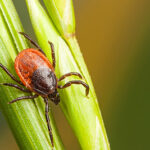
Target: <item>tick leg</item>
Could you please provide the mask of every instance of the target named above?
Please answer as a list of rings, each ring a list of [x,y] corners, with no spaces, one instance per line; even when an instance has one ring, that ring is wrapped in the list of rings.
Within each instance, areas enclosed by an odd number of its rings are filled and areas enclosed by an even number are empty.
[[[17,85],[10,83],[0,83],[0,85],[3,85],[13,87],[20,90],[24,92],[31,93],[31,91],[27,89],[25,89]]]
[[[52,149],[54,147],[54,143],[53,138],[52,129],[50,124],[50,120],[48,115],[49,109],[48,99],[46,98],[44,98],[45,106],[45,115],[48,129],[51,143],[52,145]]]
[[[72,72],[65,74],[58,79],[58,81],[60,81],[66,78],[66,77],[74,75],[77,76],[82,79],[82,78],[81,74],[80,74],[76,72]]]
[[[27,39],[37,48],[39,48],[37,49],[45,55],[44,51],[41,49],[39,45],[30,38],[27,34],[23,32],[18,32],[25,37]]]
[[[0,63],[0,67],[9,75],[12,79],[21,85],[23,85],[23,83],[15,78],[8,70],[7,68]]]
[[[55,57],[55,55],[54,46],[52,42],[48,41],[49,45],[50,43],[52,57],[53,63],[53,68],[55,69],[56,62]]]
[[[18,101],[26,99],[33,99],[38,97],[40,95],[34,94],[36,95],[25,96],[19,97],[7,103],[10,104],[11,104]]]
[[[86,97],[88,95],[89,91],[89,87],[85,82],[78,80],[72,80],[74,81],[70,81],[66,83],[66,84],[62,86],[58,85],[58,88],[63,89],[72,85],[73,84],[79,84],[83,85],[86,89]]]

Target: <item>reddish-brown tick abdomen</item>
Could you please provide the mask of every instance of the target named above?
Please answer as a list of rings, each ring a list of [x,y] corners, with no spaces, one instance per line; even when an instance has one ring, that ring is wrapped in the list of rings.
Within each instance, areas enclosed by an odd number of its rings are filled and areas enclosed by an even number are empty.
[[[15,68],[16,72],[18,75],[23,84],[32,91],[33,91],[33,89],[31,83],[32,76],[34,72],[38,69],[42,67],[43,68],[47,68],[51,69],[52,72],[54,72],[54,71],[53,67],[49,61],[46,57],[46,56],[42,54],[42,53],[35,49],[26,49],[24,50],[18,54],[18,55],[15,60]]]

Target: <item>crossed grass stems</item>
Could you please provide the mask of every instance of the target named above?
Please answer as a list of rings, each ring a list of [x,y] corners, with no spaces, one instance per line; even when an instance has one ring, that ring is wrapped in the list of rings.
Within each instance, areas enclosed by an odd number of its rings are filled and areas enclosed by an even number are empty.
[[[33,99],[39,97],[37,96],[42,96],[44,100],[45,104],[45,115],[48,129],[51,143],[52,144],[52,148],[54,148],[54,144],[52,130],[50,123],[50,120],[48,115],[49,111],[49,102],[48,104],[49,99],[53,101],[56,105],[58,104],[60,100],[58,101],[54,101],[56,97],[55,98],[56,94],[53,95],[53,92],[48,98],[48,95],[45,95],[45,96],[35,93],[37,94],[33,95],[19,97],[7,103],[10,104],[11,104],[21,100],[29,99]],[[68,82],[62,86],[63,85],[57,85],[57,88],[62,89],[66,88],[72,85],[73,84],[79,84],[83,85],[86,89],[85,93],[86,95],[87,96],[89,92],[89,86],[84,82],[80,80],[73,80]],[[16,84],[8,83],[0,83],[0,85],[3,85],[12,87],[24,92],[33,94],[32,93],[32,91],[28,89],[21,87]],[[46,56],[46,55],[42,49],[40,48],[38,44],[31,39],[28,35],[23,32],[18,32],[22,35],[27,39],[37,48],[36,50],[40,51],[40,52]],[[13,80],[22,86],[26,87],[25,86],[22,82],[18,80],[11,74],[7,68],[0,63],[0,66],[12,79]],[[63,75],[58,79],[56,79],[57,81],[58,82],[66,78],[66,77],[73,76],[71,75],[77,76],[82,79],[82,75],[76,72],[70,72]],[[48,41],[49,45],[50,43],[52,58],[52,64],[54,71],[55,69],[56,62],[55,58],[55,55],[54,46],[52,42]]]

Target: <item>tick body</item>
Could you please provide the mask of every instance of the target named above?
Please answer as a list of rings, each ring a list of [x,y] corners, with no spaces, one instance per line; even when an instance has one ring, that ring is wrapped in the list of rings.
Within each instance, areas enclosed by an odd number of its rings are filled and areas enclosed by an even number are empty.
[[[50,122],[48,114],[49,110],[49,105],[48,101],[50,100],[56,104],[60,103],[60,97],[58,92],[57,89],[62,89],[70,86],[73,84],[80,84],[86,88],[86,95],[88,95],[89,91],[89,86],[84,82],[80,80],[75,80],[67,82],[65,85],[59,85],[58,83],[65,78],[72,75],[77,76],[82,79],[82,77],[79,73],[75,72],[71,72],[66,74],[62,76],[58,79],[55,74],[55,63],[56,65],[54,49],[53,43],[49,42],[51,49],[52,58],[53,62],[51,64],[50,62],[43,51],[38,45],[38,44],[33,41],[32,40],[28,35],[22,32],[19,33],[29,40],[36,48],[36,49],[31,48],[23,50],[23,51],[19,53],[15,60],[15,68],[16,72],[20,79],[20,81],[15,78],[8,70],[6,67],[1,64],[0,65],[0,66],[12,79],[18,83],[19,84],[5,83],[1,83],[1,85],[9,86],[20,90],[24,92],[31,93],[35,93],[34,95],[26,96],[19,97],[9,102],[9,104],[13,103],[20,100],[37,98],[38,96],[42,96],[44,100],[45,104],[45,115],[47,124],[52,147],[54,147],[54,143],[51,126],[50,127]]]
[[[44,97],[46,97],[50,94],[54,92],[57,87],[57,80],[55,75],[53,66],[52,65],[46,57],[39,51],[35,49],[26,49],[19,53],[20,54],[16,57],[15,64],[15,69],[22,83],[29,89],[33,92]]]

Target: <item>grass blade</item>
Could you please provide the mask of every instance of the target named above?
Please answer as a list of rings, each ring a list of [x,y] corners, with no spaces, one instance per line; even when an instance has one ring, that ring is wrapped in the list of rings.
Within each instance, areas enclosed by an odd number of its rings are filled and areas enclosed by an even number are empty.
[[[15,89],[9,87],[5,87],[0,84],[0,108],[8,122],[11,129],[21,150],[32,150],[34,149],[47,150],[51,149],[51,145],[50,141],[46,122],[44,112],[44,104],[43,99],[39,98],[34,101],[32,100],[27,100],[21,101],[10,105],[6,104],[14,98],[22,96],[27,95]],[[0,38],[0,63],[1,63],[8,68],[10,72],[16,76],[14,69],[14,60],[17,53],[23,49],[28,48],[28,45],[26,41],[22,36],[18,34],[18,31],[23,31],[23,29],[15,9],[11,0],[6,1],[2,0],[0,2],[0,29],[1,33]],[[50,113],[51,123],[53,128],[53,132],[56,145],[56,149],[60,150],[64,148],[58,135],[54,120],[53,119]],[[0,67],[0,83],[15,83],[6,74]]]
[[[95,92],[94,91],[93,85],[85,64],[77,42],[75,37],[70,37],[67,41],[66,38],[62,39],[62,37],[66,33],[62,33],[63,29],[59,30],[61,25],[58,20],[59,16],[57,16],[58,11],[53,13],[51,17],[57,17],[52,21],[49,17],[46,12],[40,4],[38,0],[26,0],[27,5],[33,27],[34,30],[39,43],[42,48],[46,53],[49,59],[51,60],[50,48],[48,44],[48,40],[52,42],[55,46],[56,58],[57,63],[56,66],[56,72],[57,78],[64,74],[73,71],[78,72],[82,74],[85,80],[90,86],[90,92],[88,97],[85,96],[85,89],[81,86],[74,85],[66,89],[59,91],[61,96],[61,100],[60,105],[64,113],[80,143],[82,149],[89,150],[94,149],[99,150],[108,150],[110,149],[105,129],[99,108]],[[76,77],[71,77],[61,82],[61,84],[65,84],[67,81],[77,79]],[[54,1],[45,0],[46,6],[50,9],[48,6]],[[57,31],[58,28],[60,35]],[[51,11],[55,11],[53,8]],[[57,30],[55,27],[58,27]],[[68,44],[67,46],[66,41]]]

